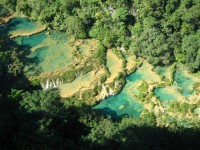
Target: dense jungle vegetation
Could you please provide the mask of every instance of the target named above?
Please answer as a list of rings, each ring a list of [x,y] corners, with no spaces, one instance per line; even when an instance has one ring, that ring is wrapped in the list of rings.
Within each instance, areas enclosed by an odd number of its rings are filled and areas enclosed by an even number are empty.
[[[200,25],[200,15],[199,11],[200,7],[200,0],[155,0],[151,1],[145,0],[71,0],[40,0],[42,1],[34,0],[1,0],[0,4],[12,12],[17,12],[26,16],[34,20],[38,20],[46,24],[50,27],[58,30],[65,31],[69,34],[77,38],[86,38],[93,37],[101,40],[106,47],[121,46],[134,52],[137,56],[145,57],[151,63],[155,65],[166,65],[175,61],[181,62],[187,65],[191,71],[198,71],[200,67],[200,58],[199,41],[200,33],[199,29]]]
[[[124,118],[120,120],[113,120],[104,117],[94,111],[86,104],[84,99],[78,100],[74,98],[64,99],[60,99],[57,90],[42,91],[37,83],[29,83],[23,73],[23,53],[19,48],[17,44],[11,41],[7,45],[8,33],[0,34],[0,149],[5,150],[41,150],[108,149],[118,150],[139,149],[162,149],[166,150],[171,149],[185,149],[200,150],[200,125],[195,128],[189,129],[177,126],[175,122],[168,127],[156,127],[154,114],[147,114],[139,118]],[[57,30],[64,31],[69,35],[77,38],[94,38],[99,39],[106,48],[116,47],[120,47],[132,52],[138,57],[142,57],[148,60],[152,64],[156,66],[168,65],[175,62],[182,63],[186,65],[191,72],[198,72],[200,68],[200,0],[85,0],[0,0],[0,9],[4,8],[10,12],[26,16],[35,21],[40,21],[45,24],[50,28]],[[6,15],[1,12],[1,16]]]

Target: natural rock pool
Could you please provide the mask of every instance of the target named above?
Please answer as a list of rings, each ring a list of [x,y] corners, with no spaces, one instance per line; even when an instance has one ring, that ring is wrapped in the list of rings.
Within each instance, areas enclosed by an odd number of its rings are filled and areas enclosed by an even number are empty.
[[[165,87],[160,88],[156,88],[154,91],[155,95],[162,101],[171,100],[179,100],[186,99],[190,100],[192,96],[193,97],[197,99],[198,99],[197,95],[195,95],[194,89],[193,87],[195,83],[199,83],[200,82],[199,78],[196,77],[191,75],[186,71],[188,70],[181,69],[177,69],[174,75],[174,80],[173,85]],[[162,75],[167,73],[167,70],[161,69],[163,70]]]
[[[178,100],[177,94],[174,94],[174,91],[170,90],[168,89],[170,88],[156,88],[154,91],[155,95],[159,98],[159,100],[163,101],[170,100]]]
[[[32,22],[25,18],[14,18],[12,19],[7,23],[3,25],[1,25],[0,32],[0,34],[4,34],[5,32],[11,36],[12,37],[16,37],[22,35],[26,36],[27,35],[31,35],[35,33],[39,32],[43,30],[45,30],[46,27],[43,25],[39,23],[36,23]]]
[[[126,78],[127,83],[126,84],[122,91],[117,95],[109,97],[102,101],[94,107],[94,109],[99,110],[105,115],[107,116],[111,116],[114,118],[119,118],[126,115],[129,116],[135,117],[140,115],[143,109],[143,104],[139,102],[138,101],[137,96],[139,93],[137,89],[137,88],[139,84],[143,80],[147,81],[148,83],[155,82],[161,82],[161,81],[160,77],[156,74],[160,74],[162,76],[169,77],[169,68],[165,67],[161,68],[159,68],[160,73],[153,72],[151,66],[148,64],[144,63],[142,66],[133,73]],[[200,82],[200,80],[197,78],[186,73],[186,71],[181,71],[183,70],[179,69],[175,72],[174,79],[174,85],[167,87],[160,88],[156,88],[153,92],[156,97],[158,97],[161,102],[163,101],[176,100],[181,100],[185,98],[189,98],[192,94],[197,100],[199,98],[198,95],[195,95],[193,88],[194,83]]]
[[[41,73],[49,73],[66,68],[70,65],[76,62],[77,63],[73,57],[74,48],[78,46],[79,53],[82,53],[84,57],[91,55],[91,49],[95,50],[95,42],[91,40],[85,41],[85,43],[80,43],[74,47],[70,43],[68,38],[66,34],[52,30],[46,31],[43,25],[36,23],[30,21],[24,18],[13,18],[6,24],[0,27],[0,33],[3,34],[8,33],[13,40],[19,45],[21,45],[22,50],[26,53],[26,65],[24,69],[27,76],[32,76],[37,75]],[[158,74],[165,77],[165,78],[169,78],[170,74],[170,69],[166,67],[159,68],[157,72],[153,71],[153,67],[147,63],[145,61],[141,67],[140,67],[133,73],[126,78],[126,84],[120,93],[114,96],[111,96],[103,100],[93,107],[96,110],[100,110],[103,114],[116,118],[124,116],[129,116],[136,117],[140,115],[144,107],[142,103],[138,101],[138,97],[139,93],[138,88],[144,79],[148,84],[156,84],[162,82],[161,78]],[[154,95],[159,98],[160,101],[174,100],[178,100],[184,98],[190,100],[191,96],[194,98],[200,98],[194,93],[193,87],[195,83],[200,82],[198,78],[188,74],[187,72],[179,69],[174,73],[174,82],[172,86],[163,87],[157,88],[153,91]],[[78,87],[77,84],[81,85],[77,91],[85,85],[90,88],[90,84],[94,77],[94,72],[90,72],[83,77],[77,78],[74,82],[67,84],[62,85],[58,88],[64,96],[72,94],[66,94],[65,91],[71,89]],[[108,59],[108,66],[107,66],[111,73],[111,77],[109,79],[112,81],[117,75],[116,71],[112,69],[116,67],[117,62],[114,63]],[[119,59],[117,57],[112,55],[111,59],[116,57],[116,61]]]
[[[195,80],[195,78],[191,76],[185,71],[178,69],[180,70],[177,70],[174,76],[175,83],[173,84],[178,84],[176,85],[180,88],[182,95],[186,96],[186,97],[193,94],[194,92],[193,87],[194,83],[199,79]]]
[[[67,40],[67,36],[63,33],[51,31],[42,31],[44,32],[40,33],[30,36],[21,36],[16,38],[15,41],[20,45],[22,45],[22,48],[29,51],[29,54],[25,57],[27,58],[27,62],[30,62],[30,65],[25,68],[27,73],[29,76],[35,74],[33,73],[42,72],[50,72],[58,70],[66,67],[73,62],[72,55],[72,49],[68,48],[66,44]],[[32,67],[32,64],[33,64],[38,67]]]
[[[143,104],[138,101],[137,97],[139,93],[137,89],[138,87],[141,83],[141,81],[145,80],[149,82],[159,82],[160,80],[159,76],[155,74],[155,73],[151,71],[152,67],[149,64],[145,63],[134,73],[133,73],[126,78],[126,84],[120,93],[117,95],[109,97],[104,100],[102,100],[99,104],[94,107],[94,109],[102,111],[104,115],[109,115],[115,118],[125,116],[135,116],[133,117],[139,116],[143,108]]]

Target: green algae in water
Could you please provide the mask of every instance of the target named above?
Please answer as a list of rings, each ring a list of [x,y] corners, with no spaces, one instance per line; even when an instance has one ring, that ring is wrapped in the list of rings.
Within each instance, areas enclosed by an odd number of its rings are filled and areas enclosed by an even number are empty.
[[[139,93],[137,89],[138,85],[138,81],[139,82],[144,79],[149,79],[149,77],[147,74],[143,74],[143,72],[146,68],[145,64],[144,66],[140,67],[137,71],[126,78],[127,82],[123,89],[122,88],[122,92],[117,95],[109,97],[104,100],[102,100],[99,104],[94,107],[94,109],[101,111],[104,115],[108,116],[112,116],[114,118],[120,118],[124,116],[136,117],[140,116],[141,113],[143,109],[143,104],[140,103],[136,97]]]
[[[173,86],[160,88],[156,88],[154,91],[154,93],[161,101],[170,100],[177,100],[182,98],[180,97],[189,98],[190,98],[191,94],[192,96],[196,96],[193,94],[195,94],[193,89],[193,85],[197,82],[196,77],[193,76],[188,74],[186,70],[177,69],[174,75],[174,81]]]
[[[156,82],[158,82],[160,80],[159,76],[157,76],[154,72],[150,71],[152,70],[150,69],[148,64],[144,63],[140,68],[138,68],[136,72],[127,77],[127,80],[133,82],[142,80],[146,80],[146,81],[150,80]]]
[[[27,58],[32,59],[34,63],[42,68],[43,72],[49,72],[64,68],[65,67],[73,61],[73,59],[69,57],[67,52],[69,51],[71,51],[66,48],[65,49],[63,44],[52,44],[54,45],[46,44],[50,46],[46,46],[45,44],[45,47],[39,48],[34,52],[27,56]],[[47,40],[49,39],[44,39]]]
[[[87,45],[84,45],[85,43],[81,45],[80,45],[78,50],[80,51],[82,55],[86,56],[91,54],[91,52]]]
[[[181,88],[181,93],[185,96],[191,95],[193,93],[193,89],[192,87],[195,82],[191,79],[193,78],[191,78],[184,73],[184,71],[180,70],[176,71],[176,72],[174,76],[175,84],[177,83],[177,86]]]
[[[63,68],[70,64],[73,60],[71,55],[72,51],[68,48],[65,45],[68,39],[66,33],[59,32],[51,30],[47,32],[46,31],[29,36],[21,36],[14,38],[14,41],[18,43],[17,44],[21,45],[22,50],[26,51],[26,57],[27,65],[29,65],[25,67],[26,73],[30,75],[35,75],[32,73],[37,73],[38,67],[41,73],[42,72],[50,72],[58,70]],[[17,32],[21,30],[26,31],[28,31],[33,30],[37,28],[37,24],[28,20],[24,18],[13,18],[7,25],[6,23],[6,28],[10,30],[7,31],[12,32],[10,31]],[[32,48],[34,48],[34,52],[30,52]],[[26,68],[30,68],[31,65],[31,70]],[[35,67],[32,66],[34,65]]]
[[[6,24],[0,28],[0,33],[6,33],[4,32],[11,34],[15,32],[21,32],[21,33],[34,31],[34,30],[38,28],[38,24],[30,21],[28,19],[24,18],[14,18],[12,19]]]
[[[122,90],[122,92],[117,95],[109,97],[104,100],[102,100],[99,104],[94,107],[94,109],[100,110],[104,115],[111,116],[114,118],[119,118],[125,116],[125,115],[135,117],[140,116],[141,113],[143,109],[143,104],[140,103],[136,97],[139,95],[139,91],[137,89],[140,84],[142,80],[148,80],[155,81],[155,82],[159,81],[159,77],[155,76],[157,75],[152,73],[150,66],[146,63],[145,63],[134,73],[133,73],[126,78],[127,83],[126,84]]]
[[[167,89],[168,88],[157,88],[153,91],[154,93],[159,99],[159,100],[163,101],[170,100],[178,100],[176,95],[174,95],[174,94],[169,92]]]
[[[40,32],[42,33],[35,34],[31,36],[20,36],[14,39],[17,43],[18,44],[24,46],[22,47],[26,47],[26,46],[30,48],[31,48],[40,44],[48,37],[45,35],[45,32]]]
[[[136,117],[140,115],[143,108],[143,105],[137,102],[137,100],[131,97],[122,91],[123,92],[119,94],[114,96],[109,97],[104,100],[102,100],[99,104],[94,107],[93,108],[100,111],[105,115],[108,116],[112,116],[112,118],[116,118],[114,119],[120,118],[127,115],[128,116],[132,117]]]
[[[27,56],[27,58],[32,59],[33,59],[33,63],[34,62],[40,63],[45,60],[46,57],[48,57],[46,50],[47,52],[48,48],[48,47],[45,47],[37,49],[34,53],[31,53],[31,54]]]
[[[38,27],[36,23],[32,22],[25,18],[14,18],[10,20],[8,24],[8,29],[9,27],[10,31],[14,31],[18,30],[23,32],[24,31],[30,31],[34,30]]]

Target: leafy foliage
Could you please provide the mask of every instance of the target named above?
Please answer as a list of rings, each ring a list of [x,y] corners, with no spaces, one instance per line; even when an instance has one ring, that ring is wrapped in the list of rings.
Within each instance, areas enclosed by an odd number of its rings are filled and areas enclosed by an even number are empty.
[[[168,65],[176,60],[185,64],[189,67],[190,70],[195,72],[199,70],[199,54],[197,51],[199,47],[197,40],[199,36],[198,32],[200,24],[199,21],[200,16],[199,13],[200,5],[198,0],[194,0],[190,1],[186,0],[178,1],[180,0],[169,0],[165,1],[159,0],[150,1],[142,0],[143,1],[134,0],[118,1],[108,0],[101,1],[97,0],[93,1],[87,0],[83,1],[73,0],[59,0],[55,1],[49,0],[50,1],[43,0],[39,1],[35,0],[32,1],[28,0],[11,0],[13,1],[2,0],[0,4],[6,8],[13,11],[15,10],[19,13],[27,16],[32,19],[40,21],[55,29],[66,31],[68,35],[73,36],[76,38],[84,38],[93,37],[100,40],[107,48],[119,46],[129,49],[137,55],[146,58],[151,63],[155,65]],[[190,46],[190,44],[197,46],[195,48]],[[194,39],[193,43],[190,42]]]
[[[156,116],[152,113],[145,113],[139,118],[124,118],[118,121],[114,121],[109,118],[105,118],[93,110],[86,104],[84,99],[77,99],[73,97],[65,100],[60,99],[57,91],[43,91],[39,89],[35,90],[29,83],[27,87],[18,86],[17,82],[24,84],[27,79],[23,75],[23,54],[15,43],[8,41],[7,33],[0,35],[0,149],[7,150],[11,149],[22,150],[37,150],[51,150],[56,149],[60,150],[89,149],[161,149],[190,149],[199,150],[200,146],[199,142],[200,138],[199,124],[195,122],[195,128],[184,128],[178,125],[176,121],[172,118],[168,118],[172,123],[167,127],[158,127]],[[138,56],[144,57],[151,63],[155,65],[167,65],[175,61],[181,62],[187,65],[190,70],[195,72],[200,70],[200,21],[200,5],[199,0],[154,0],[152,1],[144,0],[49,0],[0,0],[0,5],[12,12],[16,12],[25,15],[31,19],[40,21],[52,28],[63,31],[76,38],[86,38],[93,37],[101,41],[94,55],[99,65],[104,65],[105,62],[106,48],[119,47],[123,47],[132,51]],[[176,109],[181,113],[187,114],[193,111],[198,106],[185,103],[179,105],[178,101],[170,104],[171,109]],[[143,92],[140,96],[142,100],[146,95],[148,84],[143,82],[139,88]],[[70,71],[65,74],[71,82],[75,77],[75,72]],[[90,95],[95,95],[93,91],[89,91],[82,96],[86,99]],[[91,70],[91,66],[87,66],[86,70],[80,70],[85,73]],[[118,77],[125,82],[122,75]],[[102,77],[103,82],[107,77]]]

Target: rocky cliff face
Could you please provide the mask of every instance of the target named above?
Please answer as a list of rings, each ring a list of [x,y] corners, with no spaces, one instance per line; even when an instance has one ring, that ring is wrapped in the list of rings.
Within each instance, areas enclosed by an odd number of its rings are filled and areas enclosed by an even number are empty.
[[[116,81],[115,84],[115,85],[112,89],[109,85],[101,84],[102,89],[100,93],[96,98],[98,100],[102,100],[110,96],[115,96],[113,95],[117,94],[117,89],[118,85]]]

